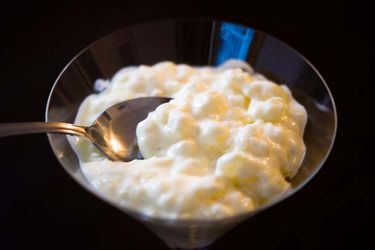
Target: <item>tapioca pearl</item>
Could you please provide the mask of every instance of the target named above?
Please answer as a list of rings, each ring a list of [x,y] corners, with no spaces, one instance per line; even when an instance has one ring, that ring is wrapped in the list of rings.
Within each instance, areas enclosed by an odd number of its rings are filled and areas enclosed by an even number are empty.
[[[164,87],[164,91],[168,97],[173,95],[181,89],[183,85],[184,84],[180,82],[175,80],[169,80],[165,82],[163,86]]]
[[[263,105],[263,101],[257,99],[253,99],[251,103],[248,108],[248,112],[249,116],[250,116],[254,119],[259,119],[260,117],[261,110]]]
[[[146,184],[151,180],[158,177],[156,172],[150,171],[147,172],[143,172],[141,175],[138,171],[138,178],[134,178],[134,180],[138,180],[140,181],[136,181],[142,184]]]
[[[250,153],[257,157],[265,157],[269,155],[269,145],[267,141],[263,138],[262,137],[259,131],[258,132],[259,129],[254,126],[247,126],[247,127],[240,129],[236,136],[235,137],[234,141],[235,145],[235,149],[241,151],[245,152]]]
[[[175,98],[176,102],[183,102],[190,101],[191,103],[191,100],[196,94],[201,93],[207,90],[207,86],[204,83],[200,82],[190,82],[186,84],[176,93]]]
[[[264,98],[264,88],[265,90],[266,86],[272,84],[268,81],[264,81],[256,80],[248,84],[244,85],[242,91],[244,94],[245,95],[251,98],[255,98],[262,99]]]
[[[110,84],[110,81],[109,80],[97,79],[94,84],[94,88],[96,92],[102,92],[107,89]]]
[[[76,148],[75,147],[75,151],[79,154],[81,162],[86,162],[97,161],[105,158],[101,152],[92,144],[92,142],[86,139],[78,137],[72,136],[71,135],[72,140],[69,137],[69,141],[74,141],[73,142],[74,144]]]
[[[199,141],[200,143],[206,151],[217,152],[225,151],[225,150],[228,146],[228,140],[230,136],[230,131],[228,127],[218,122],[207,121],[199,124]]]
[[[153,156],[153,155],[158,156],[163,155],[164,151],[161,145],[160,139],[163,135],[161,128],[157,123],[157,122],[151,119],[146,119],[138,124],[136,131],[136,133],[138,145],[144,158],[149,158]]]
[[[245,160],[242,164],[241,172],[236,172],[238,173],[237,178],[232,178],[233,186],[239,190],[245,193],[252,198],[254,202],[257,206],[263,204],[278,195],[282,193],[289,187],[289,183],[285,181],[285,180],[278,167],[272,164],[272,160],[265,158],[260,159],[247,154],[248,159],[251,159],[247,164]],[[247,166],[252,166],[251,169]],[[253,163],[249,165],[250,162]]]
[[[225,120],[230,121],[233,123],[237,123],[239,127],[240,126],[244,126],[244,125],[253,123],[254,121],[253,117],[250,116],[243,108],[235,107],[228,107],[229,111],[224,114],[220,116],[217,117],[219,118],[223,118],[218,120],[223,121]]]
[[[196,133],[197,129],[197,127],[194,120],[187,114],[179,111],[173,110],[169,115],[168,123],[164,126],[164,130],[168,136],[173,137],[176,139],[186,138],[184,139],[190,138]]]
[[[112,81],[108,87],[108,89],[113,90],[119,90],[128,89],[128,83],[131,81],[135,82],[134,81],[134,76],[130,74],[129,75],[125,75],[121,77],[122,78],[117,81]]]
[[[283,84],[284,85],[279,85],[280,87],[283,91],[285,95],[284,98],[285,96],[286,101],[288,101],[288,102],[292,100],[294,100],[294,99],[290,90],[287,86]]]
[[[291,137],[288,137],[286,145],[287,149],[287,157],[289,161],[294,158],[295,158],[298,153],[298,148],[299,148],[295,138],[292,137],[294,136],[289,136]]]
[[[241,211],[246,211],[253,210],[255,207],[254,200],[253,202],[252,198],[246,195],[241,192],[234,190],[232,192],[228,192],[226,196],[225,197],[225,201],[228,205],[233,204],[239,204],[236,206],[236,210]]]
[[[138,123],[136,131],[137,131],[137,134],[152,134],[159,133],[161,128],[159,124],[153,119],[154,115],[155,114],[150,113],[146,119]]]
[[[174,210],[174,208],[176,204],[176,202],[174,194],[171,192],[164,192],[163,194],[162,192],[157,200],[157,205],[158,205],[169,211],[170,210]]]
[[[164,62],[158,63],[156,64],[151,67],[153,74],[156,74],[159,79],[159,80],[164,81],[174,79],[177,71],[177,68],[175,64],[167,61],[168,62]]]
[[[284,179],[283,179],[279,170],[274,171],[273,166],[270,166],[268,160],[261,160],[248,154],[236,153],[232,153],[229,157],[225,155],[220,158],[217,165],[216,174],[228,179],[231,180],[233,187],[246,193],[251,197],[255,199],[256,204],[260,204],[260,201],[264,201],[273,197],[279,193],[273,191],[277,190],[278,186]],[[273,175],[279,175],[282,177],[273,177]],[[274,187],[268,187],[268,185],[276,186]],[[282,186],[284,183],[281,183]]]
[[[288,131],[279,126],[269,122],[267,122],[263,127],[263,132],[265,136],[269,138],[276,143],[281,144],[285,144],[287,137]]]
[[[193,101],[192,111],[195,116],[208,118],[211,115],[219,115],[219,116],[226,112],[228,108],[225,98],[221,95],[215,92],[211,91],[208,91],[196,96]]]
[[[273,165],[278,167],[283,175],[286,177],[287,177],[288,173],[287,169],[289,164],[287,157],[287,152],[286,145],[284,144],[280,144],[276,143],[270,139],[268,139],[269,145],[270,145],[269,149],[270,153],[269,155],[273,160]]]
[[[233,184],[242,186],[247,184],[249,189],[252,183],[259,181],[259,174],[263,166],[262,162],[251,156],[240,152],[231,152],[223,155],[218,159],[216,163],[216,167],[215,176],[222,177],[229,179],[234,181]]]
[[[286,105],[282,98],[278,97],[273,97],[264,101],[257,101],[250,105],[249,112],[250,115],[256,118],[262,119],[263,120],[272,122],[276,122],[280,120],[284,114],[286,109]]]
[[[111,79],[111,83],[109,87],[111,88],[115,88],[120,86],[127,82],[129,78],[131,75],[136,73],[138,69],[138,67],[126,67],[117,72]]]
[[[145,84],[147,90],[150,91],[154,88],[160,88],[165,82],[165,78],[157,74],[156,75],[154,71],[153,73],[152,67],[146,67],[145,70],[140,70],[139,75],[142,77]]]
[[[165,80],[164,79],[160,79],[160,77],[159,77],[148,70],[143,73],[140,73],[140,74],[142,77],[146,87],[147,88],[150,90],[151,90],[156,87],[157,88],[162,84],[163,84]]]
[[[267,157],[269,154],[269,147],[268,143],[265,139],[261,138],[251,137],[247,139],[247,147],[248,151],[252,153],[254,156],[261,157]]]
[[[289,108],[289,112],[288,112],[291,119],[292,120],[296,122],[299,128],[299,134],[302,136],[305,126],[307,122],[307,113],[305,108],[294,100],[293,99],[290,103]]]
[[[194,195],[198,196],[199,199],[204,199],[212,201],[216,201],[221,198],[225,195],[226,191],[223,186],[220,186],[212,185],[216,183],[208,182],[204,184],[201,184],[198,189],[193,190],[194,194]]]
[[[150,96],[163,96],[164,95],[163,92],[164,94],[163,90],[159,89],[154,89],[150,91]]]
[[[197,203],[202,209],[207,208],[216,203],[222,203],[223,199],[227,193],[229,187],[227,186],[219,186],[215,185],[215,183],[206,180],[202,181],[197,185],[189,190],[189,195],[194,196]]]
[[[306,145],[304,143],[302,138],[299,138],[298,141],[299,141],[298,144],[297,152],[298,152],[296,155],[296,166],[297,170],[302,165],[304,158],[305,160],[306,149]]]
[[[168,121],[170,112],[175,109],[175,105],[174,105],[171,103],[165,103],[160,105],[154,110],[155,111],[149,113],[149,117],[153,119],[159,123],[161,125],[166,125]]]
[[[286,156],[287,162],[288,164],[283,165],[282,170],[283,175],[287,177],[291,177],[295,175],[298,170],[299,166],[301,165],[304,158],[305,152],[305,147],[304,143],[298,141],[298,139],[290,138],[288,140],[288,144],[286,150]]]
[[[286,117],[288,118],[282,120],[281,123],[285,130],[291,131],[292,133],[296,133],[302,136],[301,134],[300,127],[299,123],[289,117]]]
[[[172,175],[182,175],[197,176],[201,176],[206,175],[209,171],[208,161],[203,159],[194,159],[180,158],[175,159],[180,163],[173,167],[172,171]]]
[[[256,122],[258,123],[249,124],[239,128],[238,133],[236,137],[236,141],[240,141],[245,140],[248,138],[261,136],[262,131],[261,130],[262,123]]]
[[[152,66],[145,65],[141,64],[143,65],[139,65],[138,69],[137,69],[139,74],[142,73],[142,74],[149,73],[152,68]]]
[[[225,70],[219,74],[218,79],[218,84],[224,89],[229,89],[240,92],[243,86],[243,85],[248,83],[251,82],[252,78],[248,73],[244,72],[240,69],[236,68],[238,69],[229,69]]]
[[[250,102],[250,98],[242,95],[240,94],[232,93],[228,93],[226,96],[229,105],[232,106],[244,108],[247,108]]]
[[[135,93],[142,93],[146,91],[146,86],[144,81],[144,77],[140,75],[132,75],[124,86],[126,89]]]
[[[261,176],[262,176],[261,181],[258,182],[254,190],[256,194],[259,198],[258,200],[260,205],[279,195],[283,193],[288,189],[290,185],[285,179],[278,168],[270,167],[269,167],[262,169],[264,170]]]
[[[193,68],[193,67],[183,64],[179,64],[181,65],[177,65],[177,67],[176,78],[181,81],[187,81],[192,75],[196,73],[196,69]]]
[[[254,98],[261,99],[259,100],[264,100],[268,99],[272,97],[280,97],[286,100],[288,99],[288,94],[278,85],[270,81],[264,80],[255,80],[249,83],[250,84],[243,85],[242,92],[245,95],[253,99]]]
[[[91,124],[90,125],[108,108],[114,104],[114,102],[118,97],[119,96],[115,96],[115,98],[106,98],[102,95],[96,95],[96,98],[94,99],[90,102],[90,106],[88,111],[91,112],[91,116],[89,120]]]
[[[147,193],[147,196],[153,199],[155,199],[155,197],[159,197],[160,194],[163,193],[163,184],[166,182],[160,179],[154,178],[152,180],[151,178],[147,184],[147,188],[145,188]],[[168,190],[164,190],[165,192]]]
[[[285,112],[286,108],[286,104],[284,100],[280,97],[273,97],[264,102],[264,108],[263,116],[265,120],[272,121],[278,121],[281,119]]]
[[[196,73],[198,74],[195,74],[190,77],[189,78],[189,82],[201,82],[205,84],[210,84],[214,81],[215,77],[215,75],[213,75],[211,70],[209,69],[201,69]]]
[[[180,155],[183,156],[190,157],[194,156],[198,152],[198,148],[196,142],[193,140],[182,140],[172,145],[168,151],[167,155],[174,156]]]

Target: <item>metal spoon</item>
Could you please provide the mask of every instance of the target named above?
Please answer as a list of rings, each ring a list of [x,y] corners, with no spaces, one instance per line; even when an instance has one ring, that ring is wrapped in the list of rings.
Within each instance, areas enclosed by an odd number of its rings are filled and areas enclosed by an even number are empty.
[[[139,157],[139,152],[136,137],[136,128],[138,123],[146,118],[148,113],[156,109],[160,104],[170,101],[172,98],[162,97],[145,97],[133,99],[116,104],[112,106],[102,113],[99,117],[91,126],[87,127],[60,122],[37,122],[15,123],[6,123],[0,124],[0,137],[15,135],[39,133],[59,133],[80,136],[84,137],[92,141],[99,150],[110,159],[116,161],[130,161]]]

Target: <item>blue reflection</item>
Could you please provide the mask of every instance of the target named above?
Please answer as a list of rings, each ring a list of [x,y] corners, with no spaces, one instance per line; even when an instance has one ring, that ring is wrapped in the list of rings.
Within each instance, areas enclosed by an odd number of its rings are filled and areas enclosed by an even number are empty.
[[[221,64],[227,60],[232,58],[235,59],[246,60],[247,55],[254,35],[254,30],[250,28],[234,24],[233,23],[223,22],[220,27],[219,38],[215,63],[217,65]]]

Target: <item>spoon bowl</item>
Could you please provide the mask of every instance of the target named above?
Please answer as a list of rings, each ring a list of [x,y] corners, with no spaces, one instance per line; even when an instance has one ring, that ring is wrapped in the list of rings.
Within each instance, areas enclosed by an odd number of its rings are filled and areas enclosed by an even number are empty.
[[[142,157],[137,145],[136,134],[136,128],[138,123],[146,118],[149,112],[153,111],[158,106],[163,103],[168,102],[172,98],[162,97],[143,97],[129,100],[113,105],[103,112],[91,126],[87,127],[61,122],[37,122],[15,123],[6,123],[0,124],[0,137],[15,135],[38,133],[54,133],[67,134],[84,137],[90,140],[105,156],[114,161],[129,161]]]
[[[86,128],[88,136],[97,148],[102,152],[110,159],[116,161],[129,161],[143,158],[138,148],[136,137],[136,130],[137,124],[146,118],[149,112],[154,111],[159,105],[171,100],[171,98],[165,97],[143,97],[122,102],[112,106],[102,113],[92,126]]]

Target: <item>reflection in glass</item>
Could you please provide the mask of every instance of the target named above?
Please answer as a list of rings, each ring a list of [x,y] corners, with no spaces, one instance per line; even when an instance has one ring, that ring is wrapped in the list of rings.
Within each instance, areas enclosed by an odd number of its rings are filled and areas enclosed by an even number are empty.
[[[216,53],[214,54],[215,58],[215,65],[220,65],[229,59],[237,59],[245,61],[251,44],[254,33],[254,30],[251,28],[226,22],[218,23],[219,28],[218,35],[214,35],[216,43]]]

